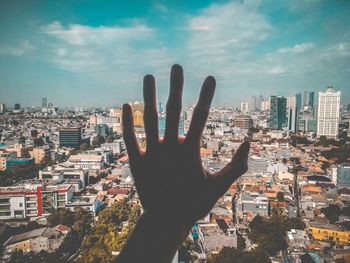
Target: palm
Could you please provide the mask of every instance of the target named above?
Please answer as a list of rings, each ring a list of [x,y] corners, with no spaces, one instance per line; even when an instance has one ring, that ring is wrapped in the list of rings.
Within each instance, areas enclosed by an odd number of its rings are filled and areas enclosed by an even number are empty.
[[[245,143],[241,146],[234,158],[223,170],[216,174],[210,174],[203,169],[200,154],[200,140],[208,115],[211,102],[215,88],[215,81],[213,77],[208,77],[203,84],[199,100],[195,109],[189,130],[183,143],[178,140],[178,127],[181,110],[181,102],[183,82],[183,75],[181,66],[176,65],[172,67],[169,99],[167,105],[166,129],[163,141],[159,142],[158,127],[158,118],[157,114],[154,77],[147,75],[144,80],[144,99],[145,103],[144,118],[147,146],[146,153],[140,153],[133,129],[132,111],[129,105],[123,105],[123,135],[129,155],[131,169],[142,204],[145,210],[155,213],[166,213],[192,223],[207,214],[220,196],[227,190],[231,183],[247,170],[247,157],[249,150],[249,144]]]

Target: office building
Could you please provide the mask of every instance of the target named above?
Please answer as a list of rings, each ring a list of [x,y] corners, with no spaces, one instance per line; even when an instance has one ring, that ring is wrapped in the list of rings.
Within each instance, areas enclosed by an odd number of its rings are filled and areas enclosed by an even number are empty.
[[[242,115],[234,117],[234,121],[233,119],[234,125],[236,127],[238,127],[242,129],[251,129],[253,126],[253,120],[251,116],[247,115]]]
[[[288,96],[287,99],[287,106],[285,107],[289,108],[296,107],[296,96]]]
[[[99,136],[103,136],[104,137],[111,134],[112,132],[112,127],[111,129],[108,125],[104,124],[98,124],[97,126],[96,124],[94,131],[95,129],[95,133]]]
[[[315,93],[314,92],[310,92],[309,95],[308,104],[310,108],[313,108],[314,106],[314,101]]]
[[[286,124],[286,99],[285,97],[277,96],[271,96],[270,99],[270,112],[269,127],[272,129],[282,129]]]
[[[317,125],[317,135],[318,137],[322,136],[326,136],[328,138],[337,138],[338,136],[339,117],[340,113],[340,101],[341,91],[335,91],[332,86],[328,86],[323,92],[319,92],[318,104]]]
[[[248,112],[249,110],[249,104],[246,102],[241,102],[240,109],[241,112]]]
[[[5,104],[4,103],[0,103],[0,114],[6,113],[5,112]]]
[[[256,107],[257,105],[257,110],[260,110],[258,111],[262,110],[261,107],[263,100],[264,102],[264,97],[261,95],[260,94],[257,100],[257,104]]]
[[[252,96],[249,98],[248,105],[248,110],[252,112],[256,110],[256,106],[257,100],[256,96]]]
[[[63,128],[59,130],[59,143],[61,147],[66,147],[77,148],[81,145],[82,141],[82,132],[80,127],[76,127],[74,128]]]
[[[295,96],[296,100],[296,106],[299,111],[301,108],[302,98],[301,93],[297,93]]]
[[[47,98],[48,97],[42,97],[42,108],[47,108],[48,107]]]
[[[303,104],[304,107],[309,105],[309,92],[308,91],[304,91]]]
[[[298,126],[299,122],[298,117],[299,113],[296,107],[291,107],[287,109],[288,114],[287,118],[288,124],[288,130],[294,132],[294,133],[298,131]]]
[[[337,169],[337,186],[342,187],[350,187],[350,163],[344,163],[340,165],[339,165]]]
[[[15,110],[20,110],[20,108],[21,108],[19,103],[16,103],[14,107]]]
[[[270,101],[268,98],[267,100],[263,100],[261,103],[261,111],[266,111],[270,110]]]

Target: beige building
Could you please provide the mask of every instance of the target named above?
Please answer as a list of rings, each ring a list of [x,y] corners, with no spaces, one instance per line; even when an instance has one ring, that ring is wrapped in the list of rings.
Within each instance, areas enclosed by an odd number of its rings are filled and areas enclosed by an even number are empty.
[[[135,126],[144,127],[143,117],[144,111],[144,107],[143,103],[136,101],[134,102],[130,102],[129,104],[131,105],[133,112],[134,124]]]
[[[16,152],[0,152],[0,171],[5,171],[7,168],[7,160],[10,159],[15,158],[17,157]]]
[[[49,161],[50,157],[50,153],[49,148],[45,147],[34,147],[32,151],[29,151],[30,156],[33,158],[34,158],[35,164],[40,164],[46,161]]]
[[[22,144],[13,144],[15,145],[11,145],[3,149],[8,152],[16,152],[17,156],[18,157],[20,158],[25,157],[27,150]]]
[[[25,253],[33,252],[34,253],[38,253],[41,251],[52,252],[59,248],[66,236],[70,232],[70,228],[63,225],[58,225],[52,228],[46,227],[37,229],[16,235],[10,237],[4,244],[8,252],[16,250],[21,250]]]

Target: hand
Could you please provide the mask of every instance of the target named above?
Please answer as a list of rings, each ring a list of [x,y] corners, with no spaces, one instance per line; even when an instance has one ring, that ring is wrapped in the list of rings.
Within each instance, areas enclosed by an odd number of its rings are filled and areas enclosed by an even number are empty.
[[[129,156],[130,167],[141,202],[145,212],[160,216],[165,215],[174,218],[181,224],[185,224],[190,226],[209,212],[219,198],[228,190],[229,186],[247,170],[247,159],[250,146],[248,142],[242,144],[230,162],[219,173],[211,174],[203,169],[200,153],[200,142],[210,108],[215,89],[215,79],[211,76],[207,77],[203,83],[198,102],[194,110],[192,120],[185,140],[181,143],[178,138],[178,132],[179,120],[182,108],[183,71],[180,65],[174,65],[171,70],[170,83],[170,92],[166,108],[166,127],[163,142],[159,141],[158,126],[158,116],[156,102],[156,90],[154,77],[150,75],[144,76],[144,121],[146,137],[146,152],[140,151],[134,132],[132,109],[127,103],[123,107],[123,135]]]

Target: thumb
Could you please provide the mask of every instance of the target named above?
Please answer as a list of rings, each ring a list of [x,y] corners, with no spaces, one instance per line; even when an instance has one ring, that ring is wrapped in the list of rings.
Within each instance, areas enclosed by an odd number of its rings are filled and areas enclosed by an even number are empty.
[[[242,175],[247,171],[248,167],[247,163],[248,159],[249,149],[250,151],[250,145],[248,141],[242,143],[236,153],[233,157],[230,163],[227,164],[222,170],[217,173],[210,175],[212,182],[212,187],[214,187],[214,191],[221,195],[225,193],[232,183],[238,179]]]

